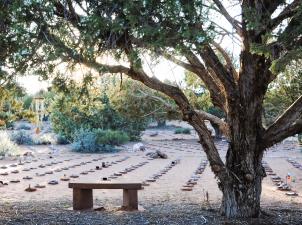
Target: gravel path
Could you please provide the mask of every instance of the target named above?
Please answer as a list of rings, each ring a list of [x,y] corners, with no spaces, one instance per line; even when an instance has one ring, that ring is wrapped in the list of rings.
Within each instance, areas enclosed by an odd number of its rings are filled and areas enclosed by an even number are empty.
[[[51,224],[62,225],[70,224],[75,225],[107,225],[112,224],[117,225],[121,224],[134,225],[150,225],[156,224],[179,225],[200,225],[204,224],[215,225],[229,225],[233,224],[256,225],[302,225],[302,211],[297,210],[279,209],[270,209],[266,208],[265,213],[260,219],[238,220],[226,220],[218,214],[218,207],[210,208],[193,204],[176,205],[169,202],[162,204],[150,204],[145,211],[133,212],[124,212],[116,210],[81,212],[69,210],[70,202],[29,202],[27,203],[15,203],[0,204],[0,225],[32,225],[36,224],[41,225],[47,225]]]

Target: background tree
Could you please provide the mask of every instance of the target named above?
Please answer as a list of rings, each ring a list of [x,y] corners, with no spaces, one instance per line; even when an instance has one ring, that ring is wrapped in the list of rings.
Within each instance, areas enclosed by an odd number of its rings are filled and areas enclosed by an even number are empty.
[[[77,131],[82,129],[87,130],[101,129],[104,130],[116,130],[125,132],[129,136],[131,140],[136,140],[140,139],[141,131],[145,129],[149,118],[137,117],[131,117],[130,115],[124,116],[124,114],[119,112],[119,108],[115,108],[112,104],[108,95],[108,91],[98,87],[99,84],[89,85],[81,83],[71,80],[62,82],[62,78],[56,78],[53,82],[53,89],[52,94],[47,94],[54,97],[50,104],[49,109],[52,126],[55,132],[65,137],[71,142],[73,141]],[[91,78],[87,78],[92,82]]]
[[[271,125],[282,113],[285,110],[301,95],[302,91],[302,75],[301,60],[297,61],[294,61],[286,67],[286,70],[270,84],[269,88],[264,101],[264,109],[265,107],[264,113],[266,127],[267,126]]]
[[[155,0],[141,1],[97,1],[93,0],[81,1],[65,0],[48,1],[44,0],[21,3],[16,8],[16,12],[23,12],[15,17],[28,25],[28,20],[32,22],[27,36],[32,36],[31,40],[36,40],[35,48],[40,47],[39,51],[32,52],[31,61],[22,62],[28,57],[21,57],[18,65],[22,65],[22,69],[37,68],[42,75],[52,72],[55,66],[62,61],[71,65],[80,64],[93,69],[99,74],[110,73],[126,74],[131,78],[141,82],[150,88],[163,93],[175,101],[184,120],[193,126],[199,136],[199,140],[209,160],[211,168],[217,178],[219,187],[223,194],[221,212],[228,217],[243,217],[259,215],[260,207],[261,183],[265,173],[261,163],[264,151],[271,146],[289,136],[301,132],[302,126],[301,116],[302,106],[301,94],[284,113],[267,128],[262,125],[263,101],[269,85],[292,60],[301,58],[302,37],[301,32],[302,7],[301,0],[286,1],[254,0],[237,1],[230,9],[224,6],[229,1],[209,0],[195,0],[189,1],[175,0],[159,1]],[[220,108],[226,116],[226,121],[208,113],[194,108],[180,87],[164,83],[147,73],[144,66],[144,57],[145,53],[157,58],[163,57],[196,74],[203,82],[209,92],[213,105]],[[225,161],[222,160],[205,124],[205,119],[217,123],[221,131],[230,141]],[[238,68],[232,62],[232,57],[219,41],[227,36],[232,43],[237,42],[240,50]],[[231,29],[226,26],[222,27],[216,17],[226,21]],[[109,55],[116,63],[103,60],[105,55]],[[232,15],[230,10],[238,9],[239,16]]]
[[[184,91],[190,102],[190,103],[195,109],[202,110],[221,119],[225,118],[224,112],[218,107],[214,106],[212,102],[211,101],[210,93],[202,81],[193,73],[189,71],[185,71],[185,82],[187,86],[186,87]],[[209,121],[215,132],[215,138],[220,139],[222,136],[219,126],[215,121],[211,120]]]
[[[107,87],[106,86],[101,84],[100,88],[105,87],[107,93],[111,103],[115,109],[125,117],[132,120],[136,120],[140,119],[146,122],[156,121],[159,126],[163,126],[166,120],[171,119],[179,119],[179,114],[177,111],[177,106],[168,98],[164,95],[145,86],[138,82],[128,78],[124,78],[122,79],[115,76]]]

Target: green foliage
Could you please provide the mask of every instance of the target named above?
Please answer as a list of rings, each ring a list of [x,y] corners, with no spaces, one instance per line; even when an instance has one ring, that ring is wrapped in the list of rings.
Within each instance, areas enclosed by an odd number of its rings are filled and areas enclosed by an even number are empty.
[[[224,118],[225,116],[224,112],[219,108],[217,107],[212,106],[206,111],[209,113],[218,117],[219,118]]]
[[[69,144],[70,143],[64,135],[58,134],[56,137],[56,144],[63,145]]]
[[[136,81],[126,78],[121,79],[116,76],[112,78],[106,78],[101,85],[104,87],[105,87],[103,91],[108,93],[109,98],[113,108],[117,111],[124,117],[132,121],[137,121],[132,125],[136,125],[132,128],[130,127],[127,129],[137,130],[141,130],[140,128],[136,128],[137,125],[141,124],[143,125],[142,129],[151,121],[162,121],[170,119],[179,119],[179,114],[177,108],[174,102],[166,96],[158,92],[151,89]],[[168,107],[164,104],[170,105],[171,108]],[[106,82],[107,85],[102,85]]]
[[[176,128],[174,132],[176,134],[190,134],[191,132],[192,131],[188,128],[184,128],[180,127],[182,128]]]
[[[302,91],[302,77],[301,60],[299,61],[295,61],[290,64],[292,65],[287,66],[286,70],[278,76],[276,80],[269,86],[269,89],[265,97],[264,104],[264,110],[265,108],[264,116],[266,125],[270,125],[279,116],[301,95]]]
[[[32,129],[30,125],[25,123],[22,123],[20,124],[14,129],[19,130],[31,130]]]
[[[106,93],[99,90],[93,87],[88,87],[78,86],[73,83],[66,84],[69,91],[71,85],[73,88],[73,92],[62,93],[58,92],[57,95],[51,105],[51,120],[53,128],[55,132],[64,136],[70,141],[72,142],[74,138],[73,136],[76,130],[81,128],[93,130],[99,128],[105,130],[117,130],[125,132],[131,140],[136,140],[140,138],[140,132],[145,129],[147,122],[145,119],[129,117],[126,117],[113,107]]]
[[[192,105],[197,109],[203,110],[207,112],[220,118],[224,118],[225,117],[224,113],[220,108],[216,107],[212,104],[210,94],[203,83],[200,79],[198,79],[196,75],[190,72],[185,72],[185,81],[187,86],[185,92],[189,99]]]
[[[8,112],[0,112],[0,119],[2,122],[1,121],[1,126],[4,128],[8,128],[13,126],[13,122],[14,122],[16,118],[12,113]]]
[[[111,131],[105,131],[98,129],[93,130],[80,128],[82,129],[77,130],[74,135],[74,141],[72,144],[72,150],[78,152],[88,153],[107,152],[112,152],[117,150],[113,147],[112,143],[118,143],[116,142],[126,141],[125,137],[127,137],[125,134],[121,133],[114,133]],[[117,137],[119,138],[114,140],[111,138],[115,138]]]
[[[11,138],[12,141],[19,145],[30,145],[34,144],[34,142],[30,134],[24,130],[18,130],[20,131],[16,131],[12,133]]]
[[[97,142],[97,138],[96,134],[92,131],[87,129],[82,129],[75,131],[73,140],[75,141],[72,144],[72,150],[78,152],[90,153],[94,153],[102,151],[102,150],[98,144]]]
[[[26,95],[23,99],[23,108],[26,109],[30,109],[31,103],[32,105],[33,97],[32,96]]]
[[[117,146],[125,143],[129,141],[129,138],[127,134],[123,132],[119,131],[106,130],[96,129],[94,131],[97,137],[97,142],[98,144],[107,145]]]

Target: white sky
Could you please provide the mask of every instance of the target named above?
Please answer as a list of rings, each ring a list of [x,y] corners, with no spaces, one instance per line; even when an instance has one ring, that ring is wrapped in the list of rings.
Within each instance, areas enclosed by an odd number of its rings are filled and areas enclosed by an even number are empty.
[[[159,63],[154,66],[148,66],[153,63],[150,61],[149,57],[146,56],[148,63],[146,63],[144,68],[149,75],[154,75],[161,80],[168,80],[175,81],[180,84],[184,77],[184,69],[178,66],[173,63],[163,59]],[[52,84],[50,81],[40,81],[38,76],[26,76],[18,78],[18,82],[23,86],[24,86],[26,90],[29,94],[33,94],[37,92],[42,89],[45,89]],[[234,54],[238,56],[239,50],[239,46],[234,45],[233,40],[225,38],[221,44],[223,47],[227,48],[229,52],[233,52]],[[219,14],[213,14],[212,19],[216,21],[220,26],[230,31],[232,30],[231,25]],[[227,3],[231,3],[229,1],[225,1],[225,5],[229,12],[232,16],[236,16],[240,13],[240,9],[237,7],[228,8]],[[77,71],[76,74],[81,73],[81,71]],[[238,19],[240,18],[235,17]]]

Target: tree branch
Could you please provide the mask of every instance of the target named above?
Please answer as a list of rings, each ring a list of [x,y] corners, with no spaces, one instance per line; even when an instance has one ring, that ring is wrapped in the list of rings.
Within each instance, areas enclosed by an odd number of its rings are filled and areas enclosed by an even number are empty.
[[[239,75],[236,70],[231,59],[228,54],[218,43],[214,42],[212,43],[215,48],[221,53],[226,62],[226,64],[229,70],[233,75],[235,81],[238,81],[239,79]]]
[[[192,51],[187,50],[184,54],[186,57],[188,61],[188,63],[178,59],[175,57],[167,53],[163,52],[158,52],[162,55],[167,59],[174,63],[195,74],[204,82],[211,95],[211,99],[213,100],[213,104],[219,107],[223,110],[225,110],[225,98],[224,89],[222,84],[216,76],[215,77],[206,70],[204,66]]]
[[[298,9],[301,5],[302,4],[302,0],[294,0],[293,2],[286,7],[284,9],[278,16],[270,20],[270,21],[267,26],[262,29],[259,33],[261,33],[271,31],[279,25],[283,20],[291,17],[296,13]]]
[[[232,17],[230,15],[220,1],[221,0],[213,0],[213,1],[216,5],[220,11],[220,12],[227,20],[233,27],[236,31],[239,36],[242,36],[242,29],[240,25],[240,22],[235,19]]]
[[[278,143],[286,138],[302,132],[302,119],[301,119],[294,123],[290,126],[285,129],[286,128],[280,129],[278,133],[275,133],[275,135],[270,137],[271,138],[267,141],[265,141],[265,146],[263,147],[267,148],[273,146],[273,145]]]
[[[220,61],[218,57],[213,50],[209,45],[205,45],[200,49],[198,51],[206,66],[208,70],[210,69],[212,70],[223,85],[228,95],[233,95],[235,90],[236,84],[233,76],[230,72]]]
[[[301,127],[301,119],[300,119],[302,115],[302,95],[280,116],[268,129],[267,129],[263,137],[264,142],[266,143],[266,147],[267,147],[282,140],[282,139],[290,136],[295,134],[296,133],[292,133],[297,130],[297,132],[302,130],[299,130],[299,127]]]
[[[202,119],[207,120],[219,126],[220,131],[222,132],[227,139],[229,139],[230,132],[228,124],[218,117],[204,111],[200,110],[195,110]]]
[[[226,138],[229,138],[229,128],[227,124],[223,120],[216,116],[206,112],[202,110],[195,110],[200,117],[204,120],[207,120],[219,126],[220,131],[224,134]],[[167,108],[174,111],[178,111],[177,110],[174,105],[171,104],[166,101],[158,96],[150,95],[140,90],[139,92],[145,96],[145,97],[149,97],[155,100],[160,102]]]
[[[192,65],[181,60],[180,60],[173,56],[165,52],[161,52],[160,54],[164,56],[163,57],[172,62],[184,68],[185,69],[194,73],[197,70]]]

